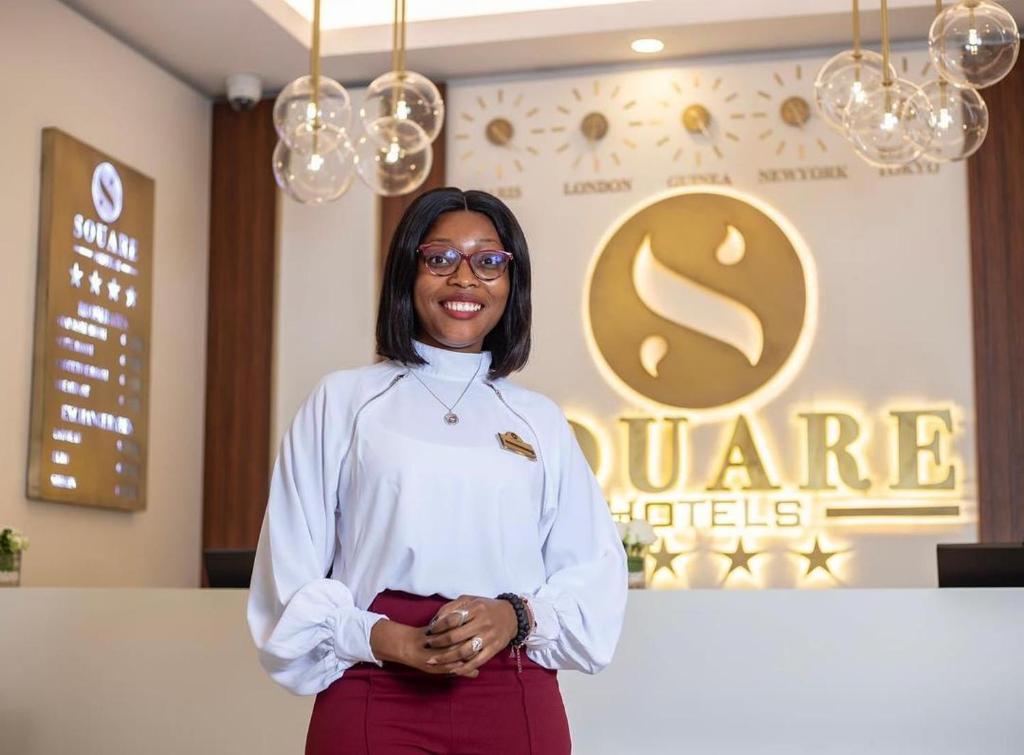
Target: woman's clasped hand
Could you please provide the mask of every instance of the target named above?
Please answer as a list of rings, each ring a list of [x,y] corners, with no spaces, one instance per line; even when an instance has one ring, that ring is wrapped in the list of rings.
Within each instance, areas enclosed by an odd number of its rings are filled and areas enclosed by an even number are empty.
[[[388,620],[380,620],[372,627],[370,639],[373,653],[379,660],[398,662],[429,673],[474,678],[479,675],[479,668],[498,652],[507,647],[519,630],[515,610],[508,601],[480,596],[462,595],[440,607],[431,622],[425,627],[414,627]]]

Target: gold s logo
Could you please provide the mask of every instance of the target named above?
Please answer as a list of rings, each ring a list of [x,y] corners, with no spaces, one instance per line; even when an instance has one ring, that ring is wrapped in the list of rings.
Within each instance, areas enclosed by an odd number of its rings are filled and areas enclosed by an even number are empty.
[[[740,403],[763,404],[790,381],[808,351],[816,317],[816,287],[811,256],[794,228],[780,214],[754,198],[729,189],[703,187],[676,191],[638,209],[607,236],[592,263],[585,300],[591,348],[613,377],[612,383],[630,398],[693,412],[731,411]]]

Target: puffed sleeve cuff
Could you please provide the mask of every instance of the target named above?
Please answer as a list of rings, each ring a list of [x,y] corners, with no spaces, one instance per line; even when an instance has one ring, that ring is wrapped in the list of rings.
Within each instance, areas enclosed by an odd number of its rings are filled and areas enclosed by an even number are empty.
[[[358,662],[372,662],[379,666],[383,663],[373,655],[370,644],[370,633],[374,624],[388,616],[355,608],[350,590],[342,583],[331,579],[319,579],[305,585],[290,599],[272,633],[262,648],[264,658],[275,659],[270,665],[284,667],[286,663],[310,655],[317,658],[321,677],[316,683],[325,687],[346,669]],[[298,694],[308,694],[299,687]]]
[[[537,647],[543,647],[556,640],[559,633],[559,623],[555,605],[555,600],[549,586],[544,585],[534,594],[528,596],[530,606],[534,614],[535,626],[525,639],[525,644],[528,648]]]

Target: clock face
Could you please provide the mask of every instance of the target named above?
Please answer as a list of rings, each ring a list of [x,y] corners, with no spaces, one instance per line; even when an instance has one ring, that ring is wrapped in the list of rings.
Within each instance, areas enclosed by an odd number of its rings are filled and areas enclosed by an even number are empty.
[[[482,93],[476,96],[473,104],[468,104],[458,112],[457,127],[454,136],[459,162],[465,162],[474,171],[476,180],[500,182],[519,179],[529,162],[538,155],[537,137],[545,132],[545,128],[537,126],[536,117],[540,110],[525,100],[523,93],[508,93],[501,87],[495,91]]]
[[[556,155],[568,157],[573,171],[598,175],[606,168],[617,169],[628,160],[627,154],[637,149],[637,130],[645,128],[651,124],[633,114],[638,101],[620,86],[594,80],[591,86],[578,85],[571,88],[571,98],[566,97],[556,107],[556,123],[549,128],[549,132],[557,137]]]
[[[737,122],[744,119],[745,114],[737,111],[736,102],[741,94],[730,85],[723,85],[722,77],[704,78],[695,74],[691,78],[671,80],[671,89],[660,102],[665,117],[657,123],[662,129],[662,134],[655,144],[674,163],[697,169],[703,168],[723,159],[730,146],[740,141]]]
[[[120,216],[123,205],[123,188],[121,180],[114,166],[108,162],[101,162],[94,171],[92,181],[92,196],[97,213],[102,220],[107,223],[113,223]]]
[[[792,68],[772,71],[770,81],[763,82],[756,90],[755,109],[748,114],[751,124],[756,125],[757,135],[763,149],[778,157],[803,161],[809,159],[821,159],[830,149],[825,137],[832,137],[831,130],[824,128],[824,122],[812,104],[814,100],[813,80],[805,78],[802,64],[795,64]]]

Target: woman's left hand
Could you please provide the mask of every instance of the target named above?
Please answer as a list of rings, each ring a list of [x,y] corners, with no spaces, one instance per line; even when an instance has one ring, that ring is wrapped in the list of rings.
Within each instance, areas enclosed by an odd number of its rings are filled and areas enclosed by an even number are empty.
[[[434,661],[436,665],[454,675],[463,676],[468,675],[508,645],[518,632],[518,625],[515,611],[509,601],[479,596],[462,595],[439,608],[435,615],[432,625],[427,628],[425,647],[440,651],[427,662]],[[483,643],[481,650],[475,653],[470,643],[474,637],[480,637]],[[465,621],[460,624],[459,608],[468,612]]]

